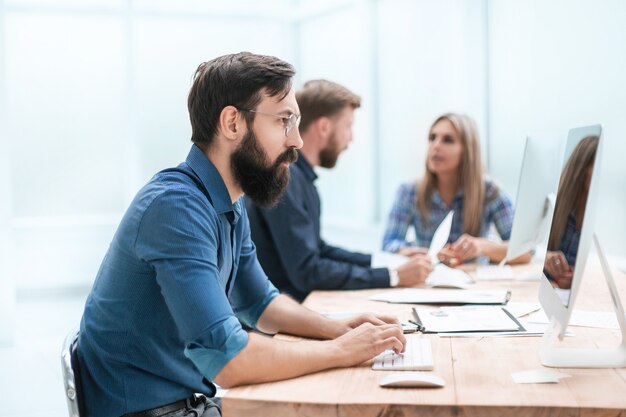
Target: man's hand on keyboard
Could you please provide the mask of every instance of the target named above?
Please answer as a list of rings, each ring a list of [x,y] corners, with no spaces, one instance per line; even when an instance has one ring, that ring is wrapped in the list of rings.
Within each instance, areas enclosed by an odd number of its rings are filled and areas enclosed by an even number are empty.
[[[360,314],[356,316],[345,318],[347,319],[340,320],[343,324],[345,329],[344,333],[356,328],[361,325],[365,323],[370,323],[374,325],[394,324],[395,325],[400,326],[400,322],[396,316],[392,315],[384,314],[366,313],[364,314]]]
[[[406,340],[399,324],[389,324],[375,325],[369,322],[362,324],[330,342],[335,344],[338,348],[338,355],[341,355],[343,366],[354,366],[371,359],[387,349],[392,349],[396,352],[403,352],[405,348]]]

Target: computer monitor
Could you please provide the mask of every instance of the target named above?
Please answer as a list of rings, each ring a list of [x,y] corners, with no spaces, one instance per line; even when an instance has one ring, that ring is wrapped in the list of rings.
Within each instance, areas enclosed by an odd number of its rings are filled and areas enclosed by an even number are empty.
[[[626,322],[623,309],[609,269],[594,232],[594,220],[597,203],[599,180],[599,174],[602,158],[603,141],[601,124],[572,129],[569,131],[551,226],[548,241],[548,245],[539,292],[539,301],[551,322],[544,336],[540,349],[540,359],[545,366],[565,367],[626,367]],[[612,349],[583,349],[561,348],[553,346],[557,339],[563,338],[583,276],[592,240],[596,246],[618,317],[623,336],[621,345]]]
[[[512,229],[504,262],[514,259],[536,248],[539,243],[544,241],[552,216],[554,204],[560,173],[560,157],[558,137],[547,135],[529,135],[526,139],[515,204],[515,214]]]

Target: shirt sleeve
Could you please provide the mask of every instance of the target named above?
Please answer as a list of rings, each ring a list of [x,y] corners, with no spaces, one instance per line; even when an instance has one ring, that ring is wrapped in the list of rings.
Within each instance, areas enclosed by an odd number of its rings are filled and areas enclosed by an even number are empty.
[[[355,289],[389,287],[389,276],[387,268],[372,268],[360,265],[355,262],[346,260],[347,256],[340,260],[326,257],[317,232],[312,214],[307,209],[296,183],[292,180],[279,204],[272,209],[260,209],[261,213],[264,217],[281,262],[287,274],[287,278],[296,290],[305,293],[318,289]]]
[[[237,273],[234,286],[230,296],[231,303],[238,318],[249,327],[256,329],[258,320],[266,308],[279,293],[273,284],[269,281],[258,260],[255,246],[251,239],[249,222],[245,208],[242,207],[242,214],[239,220],[242,224],[242,246]]]
[[[491,217],[501,239],[505,241],[509,240],[511,234],[514,211],[512,200],[502,189],[497,189],[494,191],[498,194],[489,203],[489,209]]]
[[[390,252],[396,252],[402,248],[411,245],[406,240],[407,231],[413,220],[414,215],[413,212],[415,203],[412,189],[413,185],[409,184],[403,184],[397,191],[395,200],[389,215],[383,239],[383,250]]]
[[[156,280],[185,347],[185,354],[208,380],[213,380],[226,363],[247,345],[248,336],[239,323],[231,307],[223,286],[219,279],[217,249],[219,245],[218,218],[204,196],[188,190],[173,189],[160,194],[146,210],[140,224],[135,249],[138,256],[153,267],[156,273]]]
[[[323,240],[321,240],[320,248],[320,252],[321,256],[327,258],[339,261],[343,261],[366,267],[371,265],[371,255],[357,252],[350,251],[337,247],[328,244]]]

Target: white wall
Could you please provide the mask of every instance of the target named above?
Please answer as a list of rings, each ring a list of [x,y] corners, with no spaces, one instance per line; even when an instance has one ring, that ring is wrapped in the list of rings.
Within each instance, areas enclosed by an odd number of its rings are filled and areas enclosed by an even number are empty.
[[[569,128],[602,122],[605,128],[605,149],[601,172],[602,180],[596,230],[607,253],[626,257],[626,171],[623,161],[626,150],[626,125],[624,117],[626,106],[626,55],[621,51],[626,43],[626,3],[620,0],[594,1],[589,0],[529,1],[500,0],[489,2],[490,96],[490,127],[491,165],[493,174],[503,182],[508,189],[515,190],[525,135],[530,131],[553,132],[565,140]]]
[[[626,3],[616,0],[598,1],[424,0],[298,0],[209,2],[197,0],[0,0],[0,268],[8,269],[0,284],[25,289],[90,285],[122,213],[139,187],[156,171],[179,163],[188,152],[190,132],[185,99],[196,65],[220,54],[245,50],[276,55],[296,65],[296,86],[311,78],[327,78],[345,85],[363,97],[363,107],[357,111],[354,142],[333,171],[321,171],[324,235],[332,242],[367,250],[380,248],[381,231],[398,184],[422,174],[427,131],[431,121],[443,111],[465,112],[476,119],[489,159],[489,169],[511,195],[515,195],[524,137],[528,131],[549,131],[565,137],[568,128],[601,121],[607,128],[599,232],[609,254],[626,256],[626,183],[621,156],[625,154],[626,129],[621,117],[626,104],[626,57],[620,52],[626,40]]]
[[[475,119],[481,135],[486,132],[485,95],[485,75],[484,2],[480,0],[462,0],[428,1],[395,0],[377,2],[378,31],[377,48],[379,52],[378,63],[380,69],[377,80],[379,95],[379,113],[380,127],[378,132],[380,160],[378,205],[381,213],[378,219],[385,222],[400,183],[415,180],[424,173],[428,131],[433,121],[440,115],[450,111],[464,113]]]
[[[0,347],[11,343],[14,335],[15,291],[14,279],[9,266],[11,258],[11,229],[9,221],[11,217],[11,161],[7,152],[1,151],[8,148],[9,144],[6,132],[6,101],[3,92],[5,87],[4,80],[4,44],[4,24],[3,3],[0,1]]]
[[[452,111],[467,113],[477,120],[481,132],[485,132],[485,75],[484,2],[480,0],[450,0],[440,1],[386,0],[342,2],[302,14],[300,22],[299,82],[317,78],[326,78],[346,86],[362,97],[362,106],[356,113],[353,144],[341,156],[337,166],[331,171],[320,169],[318,183],[322,197],[324,223],[331,234],[336,230],[340,241],[351,246],[352,238],[342,231],[351,229],[357,234],[386,218],[400,182],[415,180],[423,171],[428,128],[434,119],[443,112]],[[380,237],[378,232],[375,241],[358,239],[367,249],[380,247]]]
[[[244,50],[279,56],[289,61],[293,59],[291,41],[292,25],[283,12],[290,3],[286,0],[266,2],[240,1],[235,3],[186,1],[148,1],[84,2],[64,0],[2,2],[3,41],[0,95],[4,103],[1,150],[3,170],[9,169],[8,175],[2,177],[0,226],[13,234],[10,238],[4,233],[0,243],[13,247],[10,267],[18,289],[27,289],[91,285],[120,217],[137,190],[158,170],[178,164],[184,159],[191,145],[186,99],[192,76],[199,63],[222,54]]]

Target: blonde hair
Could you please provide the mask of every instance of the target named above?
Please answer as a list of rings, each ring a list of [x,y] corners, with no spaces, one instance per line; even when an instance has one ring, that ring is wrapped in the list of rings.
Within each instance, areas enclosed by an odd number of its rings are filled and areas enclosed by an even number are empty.
[[[435,125],[443,120],[449,121],[453,126],[460,137],[463,148],[462,158],[458,172],[458,183],[464,191],[463,200],[463,232],[477,237],[480,233],[485,195],[485,189],[478,130],[474,120],[464,114],[447,113],[438,117],[432,124],[429,130],[429,137]],[[429,205],[434,190],[437,185],[437,175],[428,169],[428,163],[426,160],[426,168],[424,176],[417,184],[417,199],[416,203],[421,214],[425,225],[429,220]]]
[[[554,213],[550,233],[548,244],[548,250],[558,250],[560,245],[569,214],[577,207],[584,195],[581,191],[585,185],[587,168],[594,163],[599,140],[599,136],[591,135],[582,139],[576,146],[572,152],[561,174]]]

